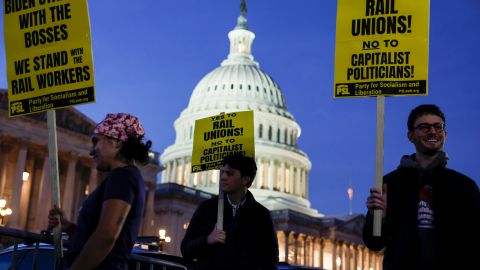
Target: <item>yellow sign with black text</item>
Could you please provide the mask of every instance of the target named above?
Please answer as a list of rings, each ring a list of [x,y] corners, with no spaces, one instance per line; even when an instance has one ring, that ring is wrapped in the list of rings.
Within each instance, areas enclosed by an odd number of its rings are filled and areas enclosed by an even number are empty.
[[[338,0],[336,35],[334,88],[334,97],[397,96],[427,95],[428,63],[429,9],[429,0]]]
[[[254,115],[253,111],[243,111],[239,112],[231,112],[200,119],[195,121],[194,137],[192,155],[192,173],[208,170],[218,169],[222,167],[223,160],[226,156],[234,154],[242,154],[251,157],[255,157],[254,130]]]
[[[88,9],[86,0],[28,0],[23,1],[11,0],[4,0],[4,31],[7,67],[9,117],[24,115],[64,107],[93,102],[95,101],[93,64],[92,55]]]

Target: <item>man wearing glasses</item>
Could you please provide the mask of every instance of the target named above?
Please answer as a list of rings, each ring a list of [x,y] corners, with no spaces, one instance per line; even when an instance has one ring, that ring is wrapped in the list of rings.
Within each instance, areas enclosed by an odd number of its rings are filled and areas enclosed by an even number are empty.
[[[375,251],[384,250],[383,270],[405,269],[424,270],[451,269],[472,269],[468,266],[478,265],[478,244],[480,240],[480,192],[475,182],[467,176],[446,167],[448,157],[443,149],[447,134],[444,113],[435,105],[420,105],[411,111],[407,123],[408,129],[407,138],[415,145],[415,154],[403,156],[397,169],[384,176],[383,191],[372,187],[366,203],[368,211],[363,231],[363,239],[368,248]],[[383,209],[381,237],[373,237],[373,209]]]

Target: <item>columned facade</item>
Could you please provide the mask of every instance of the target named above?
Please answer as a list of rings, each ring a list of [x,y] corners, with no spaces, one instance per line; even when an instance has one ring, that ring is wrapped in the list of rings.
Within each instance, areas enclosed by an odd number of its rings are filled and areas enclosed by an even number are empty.
[[[362,243],[359,231],[349,229],[349,225],[355,224],[358,229],[358,225],[363,224],[363,216],[352,216],[350,220],[342,220],[335,218],[323,218],[329,220],[326,224],[318,219],[313,219],[302,215],[298,213],[279,211],[273,211],[272,214],[277,231],[277,235],[279,246],[279,257],[280,261],[295,265],[303,265],[313,267],[319,267],[324,269],[347,270],[382,270],[381,262],[383,259],[383,253],[369,251]],[[341,228],[336,226],[329,227],[330,220],[336,223],[340,223],[345,227]]]
[[[193,90],[188,105],[180,114],[174,123],[176,135],[175,142],[164,150],[161,156],[162,165],[166,168],[162,173],[161,182],[156,194],[156,212],[158,221],[174,219],[189,220],[199,203],[206,198],[218,193],[218,170],[191,173],[191,160],[195,120],[224,113],[240,111],[254,111],[254,120],[255,158],[258,170],[253,183],[249,189],[253,194],[255,199],[270,210],[277,233],[280,261],[291,264],[321,267],[326,269],[359,270],[359,254],[358,249],[362,246],[361,233],[358,228],[363,221],[363,216],[325,217],[315,209],[311,208],[308,196],[309,173],[312,165],[306,153],[299,148],[297,143],[301,133],[301,129],[292,114],[287,110],[286,101],[280,86],[266,73],[254,59],[252,51],[255,34],[247,28],[245,4],[242,0],[242,9],[236,25],[228,34],[230,42],[230,52],[224,61],[200,80]],[[179,246],[185,230],[179,232],[175,225],[164,222],[163,226],[176,237],[166,250],[180,256]],[[365,270],[379,270],[374,265],[371,269],[369,264]],[[373,259],[378,254],[371,255]]]
[[[7,97],[6,91],[0,89],[0,198],[7,201],[7,207],[12,209],[12,214],[3,218],[2,225],[18,229],[36,232],[47,229],[48,219],[48,212],[52,207],[52,190],[50,178],[50,165],[48,149],[48,133],[45,113],[40,113],[12,118],[8,118]],[[58,157],[61,206],[69,220],[75,221],[80,206],[88,194],[96,188],[105,175],[97,171],[89,153],[91,145],[90,136],[96,124],[74,108],[56,110]],[[148,188],[145,215],[140,235],[153,235],[157,233],[153,208],[157,174],[160,169],[158,154],[152,152],[152,162],[146,166],[139,166]]]
[[[364,220],[364,215],[351,215],[335,217],[313,217],[290,210],[277,210],[271,211],[279,246],[279,262],[295,265],[302,265],[332,270],[381,270],[382,253],[370,252],[363,244],[361,237],[361,230]],[[181,256],[180,244],[188,227],[188,223],[196,208],[200,203],[215,195],[199,190],[172,183],[158,185],[155,202],[156,224],[167,231],[168,235],[172,238],[172,242],[165,245],[165,251]]]
[[[256,160],[258,168],[257,175],[253,187],[254,193],[256,189],[278,196],[284,196],[281,194],[287,194],[298,197],[303,200],[307,200],[308,189],[306,185],[308,168],[294,168],[295,163],[277,156],[271,156],[267,157],[257,156]],[[214,191],[218,178],[218,172],[211,171],[195,173],[191,174],[191,156],[186,157],[180,157],[172,160],[168,160],[163,165],[167,168],[162,174],[161,183],[174,183],[208,191]]]

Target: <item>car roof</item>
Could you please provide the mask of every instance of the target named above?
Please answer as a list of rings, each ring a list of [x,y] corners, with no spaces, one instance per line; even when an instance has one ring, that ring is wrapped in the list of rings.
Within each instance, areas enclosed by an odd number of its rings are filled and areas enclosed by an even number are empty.
[[[158,259],[166,260],[183,264],[187,261],[182,257],[170,254],[162,251],[143,248],[139,245],[135,245],[133,248],[131,253]]]
[[[17,245],[17,250],[35,249],[37,245],[33,244],[28,244],[22,243]],[[46,249],[50,250],[54,249],[53,245],[46,243],[44,243],[40,242],[38,246],[39,249]],[[8,252],[11,252],[15,250],[15,246],[13,245],[12,245],[0,251],[0,255],[1,254]]]

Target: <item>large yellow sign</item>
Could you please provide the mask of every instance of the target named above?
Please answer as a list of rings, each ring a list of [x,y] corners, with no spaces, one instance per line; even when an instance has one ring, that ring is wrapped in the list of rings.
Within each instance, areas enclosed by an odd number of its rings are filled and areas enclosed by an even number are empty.
[[[390,95],[427,95],[428,61],[429,5],[429,0],[338,0],[336,39],[334,97],[356,97]]]
[[[208,170],[218,169],[222,166],[223,160],[226,156],[239,153],[246,156],[255,157],[254,128],[253,111],[243,111],[241,112],[234,112],[222,114],[201,119],[195,121],[194,140],[192,154],[192,172],[196,172]]]
[[[7,65],[9,112],[9,117],[35,113],[52,109],[86,103],[95,102],[93,66],[87,0],[4,0],[4,30]]]

